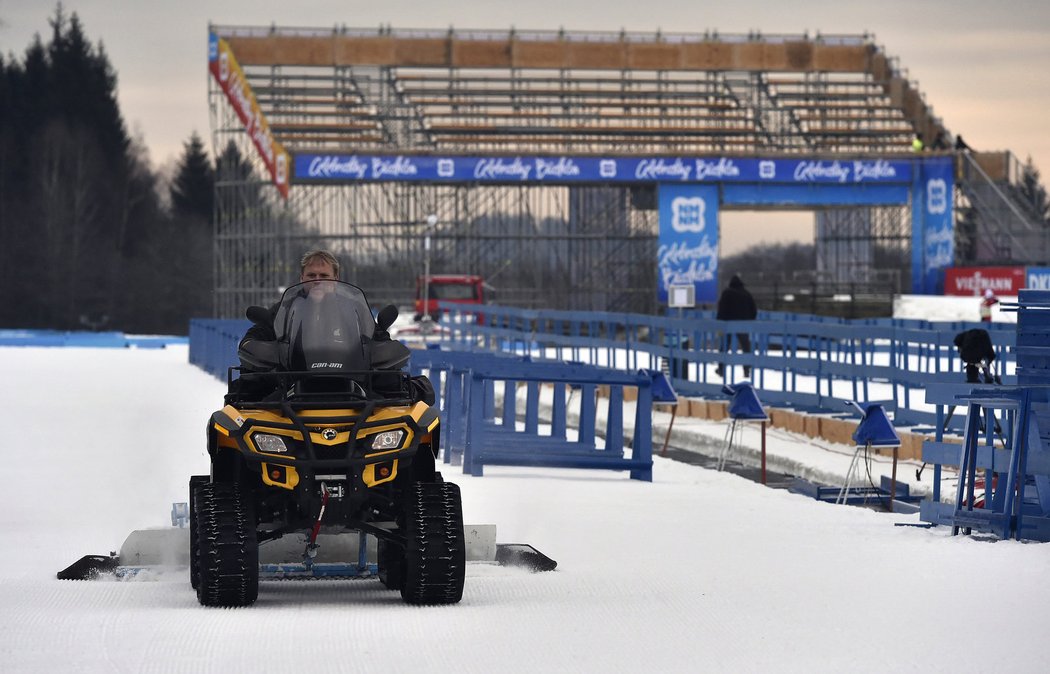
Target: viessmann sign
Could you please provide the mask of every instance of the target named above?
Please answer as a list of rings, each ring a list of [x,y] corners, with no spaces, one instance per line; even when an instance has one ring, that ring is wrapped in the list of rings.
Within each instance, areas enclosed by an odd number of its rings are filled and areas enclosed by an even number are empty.
[[[881,184],[911,183],[913,170],[911,162],[882,160],[742,159],[719,157],[649,157],[631,158],[556,156],[516,156],[486,157],[344,154],[296,154],[294,158],[294,178],[296,182],[427,181],[502,183],[543,183],[718,182],[857,185],[870,183]]]
[[[1019,290],[1026,287],[1026,268],[1022,266],[1004,266],[1002,267],[953,267],[946,270],[945,274],[944,295],[976,296],[982,294],[989,288],[997,295],[1016,296]]]

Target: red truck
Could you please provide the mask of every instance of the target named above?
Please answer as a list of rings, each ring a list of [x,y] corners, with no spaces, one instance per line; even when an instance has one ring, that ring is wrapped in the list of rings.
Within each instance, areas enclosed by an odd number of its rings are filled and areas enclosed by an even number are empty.
[[[439,313],[438,302],[451,302],[459,304],[485,304],[485,285],[481,276],[473,275],[459,275],[445,274],[443,275],[431,275],[426,311],[435,321],[440,319]],[[415,308],[415,320],[420,320],[424,314],[424,303],[425,285],[424,276],[418,276],[417,281]]]

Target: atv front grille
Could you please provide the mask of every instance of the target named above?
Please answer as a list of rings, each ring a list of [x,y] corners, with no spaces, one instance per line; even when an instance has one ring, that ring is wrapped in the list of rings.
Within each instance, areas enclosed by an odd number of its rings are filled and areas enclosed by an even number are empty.
[[[313,444],[313,448],[316,459],[324,461],[331,460],[346,460],[348,450],[351,445],[345,444],[332,446],[328,446]]]

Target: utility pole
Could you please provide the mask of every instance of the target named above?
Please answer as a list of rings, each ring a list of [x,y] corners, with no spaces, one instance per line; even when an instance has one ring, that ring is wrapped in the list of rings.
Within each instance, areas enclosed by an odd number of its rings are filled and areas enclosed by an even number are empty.
[[[426,225],[424,243],[425,264],[424,275],[423,314],[421,317],[421,331],[424,336],[429,335],[433,328],[433,323],[429,308],[430,268],[431,246],[431,236],[438,221],[437,215],[431,214],[426,217]]]

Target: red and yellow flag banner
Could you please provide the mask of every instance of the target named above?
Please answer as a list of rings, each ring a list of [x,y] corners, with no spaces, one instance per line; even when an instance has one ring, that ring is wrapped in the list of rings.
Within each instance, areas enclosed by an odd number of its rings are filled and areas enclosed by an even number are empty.
[[[243,72],[226,41],[211,32],[209,36],[209,70],[220,86],[241,121],[267,167],[273,182],[284,199],[288,196],[289,180],[290,155],[274,137]]]

